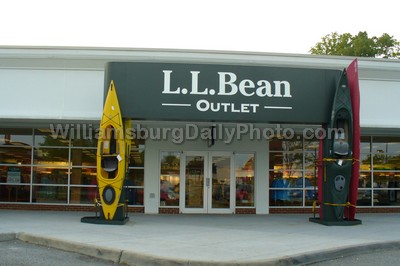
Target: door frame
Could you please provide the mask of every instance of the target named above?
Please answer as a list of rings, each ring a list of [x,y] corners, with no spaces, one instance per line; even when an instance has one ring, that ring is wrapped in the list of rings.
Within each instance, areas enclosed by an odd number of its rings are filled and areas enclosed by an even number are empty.
[[[182,152],[180,167],[180,205],[179,203],[181,213],[207,213],[207,209],[205,204],[207,196],[207,192],[205,188],[205,179],[208,174],[208,156],[207,152],[202,151],[194,152],[189,151],[185,152]],[[203,164],[204,169],[203,192],[203,208],[186,208],[185,206],[186,194],[186,157],[188,156],[203,156],[204,158],[204,166]]]
[[[234,169],[234,152],[204,151],[186,151],[182,152],[180,172],[180,213],[213,214],[230,214],[234,213],[235,207],[236,184],[235,180]],[[229,208],[212,208],[212,160],[213,156],[226,156],[230,157],[230,204]],[[185,208],[186,178],[186,156],[204,156],[204,169],[203,192],[203,208]]]

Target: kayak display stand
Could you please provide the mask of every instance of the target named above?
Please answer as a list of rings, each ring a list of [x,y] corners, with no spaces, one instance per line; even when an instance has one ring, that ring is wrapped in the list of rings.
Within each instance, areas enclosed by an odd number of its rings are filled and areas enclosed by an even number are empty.
[[[97,172],[96,176],[97,184],[97,195],[94,202],[96,216],[92,217],[83,217],[80,222],[99,224],[116,224],[121,225],[129,221],[128,213],[127,190],[125,178],[130,156],[131,140],[125,129],[131,128],[130,119],[123,122],[114,82],[111,81],[104,105],[103,114],[101,119],[97,149]]]
[[[348,226],[361,224],[361,220],[350,218],[350,212],[351,208],[356,208],[356,202],[350,202],[350,193],[357,193],[358,187],[353,187],[352,178],[357,178],[352,175],[354,165],[359,163],[359,158],[355,158],[354,153],[354,139],[360,137],[353,134],[354,130],[352,104],[350,92],[346,70],[344,70],[340,78],[336,91],[328,123],[324,125],[325,132],[325,136],[320,143],[318,166],[318,201],[316,200],[313,205],[314,216],[308,221],[329,226]],[[319,218],[315,217],[315,206],[319,204]]]
[[[97,201],[95,203],[95,216],[82,217],[80,221],[84,223],[99,224],[121,225],[122,225],[126,224],[129,220],[127,209],[127,205],[117,207],[116,213],[115,214],[114,219],[110,220],[106,219],[103,212],[101,208],[101,204]]]
[[[323,220],[319,218],[309,218],[309,221],[312,222],[328,226],[347,226],[358,225],[362,224],[362,221],[357,219],[351,220],[344,220],[346,219],[339,221],[331,221]]]

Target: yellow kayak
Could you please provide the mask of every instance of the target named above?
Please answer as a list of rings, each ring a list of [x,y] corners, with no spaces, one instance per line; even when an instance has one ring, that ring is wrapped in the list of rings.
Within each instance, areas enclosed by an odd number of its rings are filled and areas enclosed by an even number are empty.
[[[120,199],[124,181],[126,168],[126,160],[127,144],[125,140],[125,135],[123,122],[116,91],[113,81],[111,81],[106,100],[104,105],[103,114],[101,120],[97,151],[97,178],[103,214],[106,220],[113,220],[118,207],[124,208],[124,203],[120,203]]]

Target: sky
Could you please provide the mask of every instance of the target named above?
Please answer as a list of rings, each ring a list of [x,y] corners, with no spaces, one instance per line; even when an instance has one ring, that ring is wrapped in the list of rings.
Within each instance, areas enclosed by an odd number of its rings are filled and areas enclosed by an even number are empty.
[[[0,45],[99,47],[190,49],[306,54],[324,36],[333,32],[356,34],[360,31],[367,31],[370,37],[387,33],[400,41],[400,24],[398,17],[400,0],[337,0],[333,1],[315,0],[184,0],[53,0],[0,0],[1,15],[0,20]]]

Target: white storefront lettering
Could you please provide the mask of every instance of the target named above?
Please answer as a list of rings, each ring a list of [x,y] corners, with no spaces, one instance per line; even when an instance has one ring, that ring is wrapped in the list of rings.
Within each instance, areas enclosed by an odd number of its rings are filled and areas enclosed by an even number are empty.
[[[238,80],[237,75],[232,72],[218,72],[219,82],[219,88],[199,88],[199,79],[200,71],[190,71],[191,77],[191,88],[179,87],[171,88],[171,80],[172,70],[163,70],[164,76],[164,87],[161,94],[171,94],[180,95],[178,94],[203,95],[233,96],[239,93],[245,97],[272,97],[280,97],[291,98],[291,84],[287,81],[281,80],[269,81],[262,79],[256,81],[249,79]],[[205,99],[197,100],[196,106],[197,110],[201,112],[211,111],[212,112],[250,113],[256,113],[261,104],[253,103],[245,103],[213,102]]]

